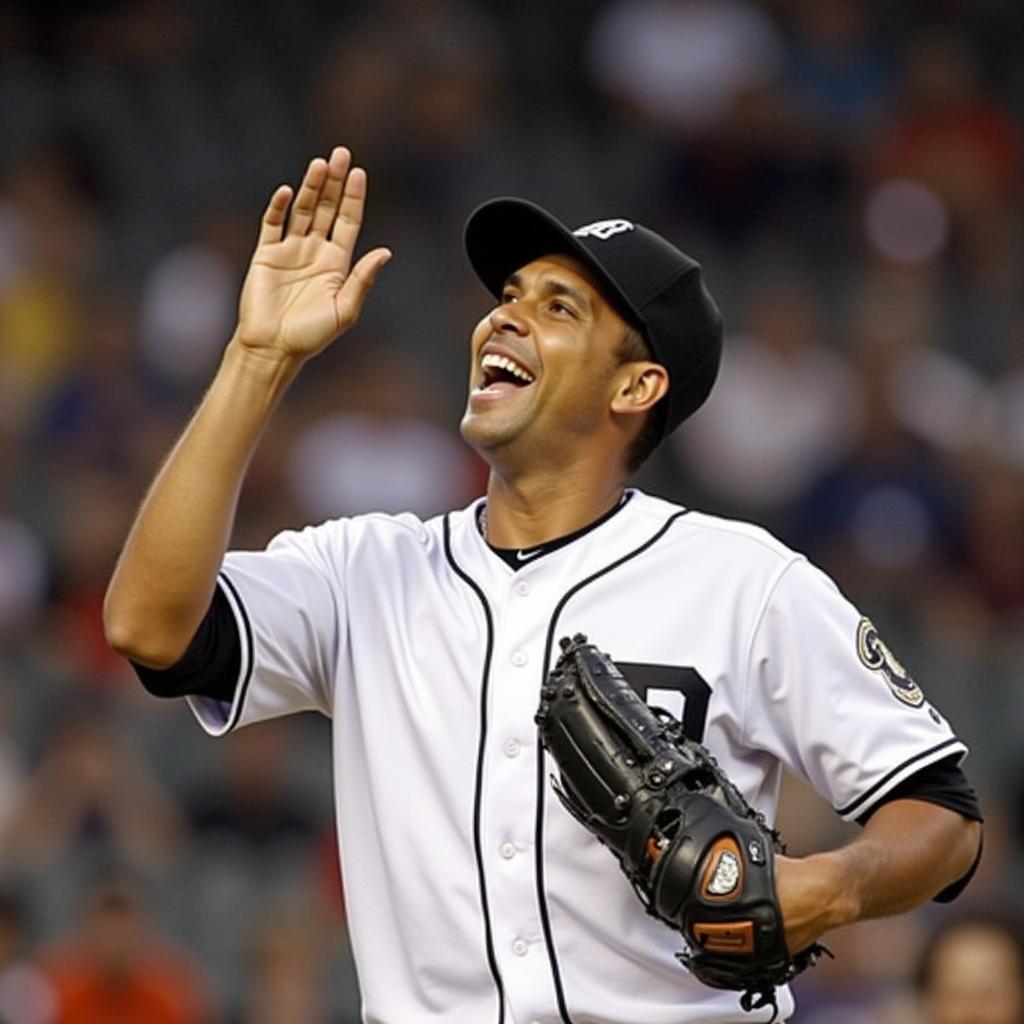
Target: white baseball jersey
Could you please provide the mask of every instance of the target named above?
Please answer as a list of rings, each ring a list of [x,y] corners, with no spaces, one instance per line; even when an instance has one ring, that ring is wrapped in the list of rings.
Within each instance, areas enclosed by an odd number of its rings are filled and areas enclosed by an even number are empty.
[[[693,512],[634,490],[619,511],[574,541],[512,568],[487,546],[477,524],[478,505],[424,522],[411,515],[365,515],[279,535],[265,552],[228,554],[219,580],[237,618],[242,644],[241,673],[232,705],[196,696],[188,700],[211,734],[292,712],[314,709],[331,718],[338,829],[353,948],[369,1024],[718,1024],[766,1021],[771,1010],[745,1015],[735,994],[702,987],[674,958],[682,938],[646,914],[612,855],[565,811],[550,790],[553,763],[539,747],[533,717],[560,638],[581,631],[616,660],[641,695],[683,717],[688,734],[706,743],[749,801],[773,820],[783,765],[809,780],[845,819],[858,817],[913,772],[966,749],[858,612],[823,573],[759,528]],[[793,1013],[792,996],[780,991],[781,1018]]]

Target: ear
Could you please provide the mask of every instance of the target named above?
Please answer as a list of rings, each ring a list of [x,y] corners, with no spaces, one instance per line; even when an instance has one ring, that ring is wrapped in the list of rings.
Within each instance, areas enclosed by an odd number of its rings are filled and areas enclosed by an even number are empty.
[[[614,379],[614,388],[610,407],[612,412],[623,414],[645,413],[666,394],[669,384],[668,372],[664,366],[655,362],[639,361],[626,363],[619,367]]]

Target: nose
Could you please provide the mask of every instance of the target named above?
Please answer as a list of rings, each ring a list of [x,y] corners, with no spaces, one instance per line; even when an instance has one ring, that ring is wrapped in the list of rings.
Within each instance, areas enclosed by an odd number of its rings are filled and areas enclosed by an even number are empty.
[[[506,302],[496,307],[489,316],[492,328],[495,333],[512,333],[518,335],[524,335],[528,332],[525,323],[518,311],[516,304]]]

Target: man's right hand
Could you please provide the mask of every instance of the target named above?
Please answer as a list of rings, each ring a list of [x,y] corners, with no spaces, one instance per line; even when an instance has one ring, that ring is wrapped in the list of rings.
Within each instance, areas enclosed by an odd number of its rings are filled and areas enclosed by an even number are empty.
[[[345,147],[335,147],[328,161],[318,157],[311,161],[294,201],[291,186],[282,185],[274,192],[262,219],[258,241],[241,293],[236,343],[252,355],[301,362],[316,354],[355,323],[380,268],[392,257],[388,248],[373,249],[352,266],[352,258],[362,222],[367,186],[366,172],[361,168],[351,166],[351,155]]]

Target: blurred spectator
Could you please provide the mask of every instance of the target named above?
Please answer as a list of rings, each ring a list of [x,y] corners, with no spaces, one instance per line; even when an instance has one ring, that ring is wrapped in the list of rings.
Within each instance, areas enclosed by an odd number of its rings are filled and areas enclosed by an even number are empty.
[[[638,124],[660,144],[663,181],[653,216],[666,206],[687,223],[709,226],[724,242],[741,246],[745,236],[767,222],[787,220],[786,196],[794,192],[805,198],[812,189],[817,198],[820,156],[793,138],[799,127],[781,101],[778,88],[784,58],[783,39],[778,28],[759,6],[744,0],[621,0],[609,6],[596,24],[589,45],[591,74],[598,91],[609,97],[624,129],[632,134]],[[802,217],[789,220],[790,228],[801,223]],[[796,191],[789,186],[798,179],[802,183]]]
[[[93,882],[85,896],[79,925],[67,936],[42,953],[39,959],[55,990],[57,1005],[55,1024],[203,1024],[214,1019],[206,991],[206,983],[196,965],[153,928],[143,908],[141,896],[135,884],[121,873]]]
[[[33,529],[18,520],[0,515],[0,639],[19,629],[23,629],[40,614],[46,593],[47,577],[47,557],[40,538]]]
[[[880,115],[890,94],[893,76],[888,55],[876,31],[873,8],[857,0],[797,0],[792,4],[791,33],[782,85],[801,117],[806,119],[817,135],[829,137],[836,146],[852,149]]]
[[[976,462],[969,512],[968,562],[970,579],[980,598],[992,612],[1003,617],[1006,625],[1018,629],[1024,609],[1024,477],[1019,470],[997,456]]]
[[[823,343],[823,329],[814,296],[801,277],[769,273],[750,299],[746,333],[727,339],[720,378],[706,406],[672,440],[676,452],[696,480],[734,508],[748,514],[776,511],[803,493],[824,466],[838,459],[850,446],[861,414],[858,381],[843,360]]]
[[[163,255],[148,276],[142,291],[140,319],[142,351],[147,367],[157,380],[172,393],[194,398],[213,372],[234,327],[240,278],[238,266],[231,253],[224,251],[223,241],[238,234],[241,218],[238,210],[211,210],[200,219],[204,229],[196,239]]]
[[[133,297],[125,293],[112,292],[93,296],[80,322],[76,324],[76,351],[64,374],[55,380],[52,400],[44,411],[40,426],[41,439],[46,446],[65,461],[109,468],[127,468],[131,463],[131,446],[134,438],[133,425],[147,418],[155,396],[140,368],[136,309]]]
[[[26,777],[0,842],[5,869],[34,878],[76,858],[114,855],[140,871],[164,871],[179,853],[182,836],[181,819],[174,802],[110,720],[92,709],[65,709],[55,725],[38,766]]]
[[[274,844],[310,845],[323,826],[289,776],[288,767],[294,759],[294,730],[289,723],[273,722],[233,734],[225,743],[223,769],[217,782],[194,793],[187,803],[187,813],[193,829],[200,837],[221,842],[238,842],[268,856]]]
[[[498,132],[507,108],[502,88],[506,61],[501,34],[478,7],[456,0],[390,0],[377,6],[388,34],[394,36],[397,26],[402,26],[402,62],[407,75],[404,105],[408,121],[404,143],[406,155],[399,169],[405,179],[416,182],[416,200],[437,213],[444,212],[461,221],[466,196],[481,195],[485,182],[506,158],[501,150]]]
[[[51,1024],[55,1021],[56,1003],[54,992],[46,976],[26,958],[25,914],[22,902],[9,894],[0,894],[0,1020],[8,1024]]]
[[[913,37],[905,57],[903,94],[891,112],[887,129],[876,141],[875,157],[880,168],[904,173],[932,184],[958,215],[968,217],[1015,200],[1013,194],[1020,181],[1020,132],[1008,108],[983,87],[976,56],[963,36],[946,30],[925,28]]]
[[[290,465],[290,482],[304,514],[315,522],[341,514],[352,515],[374,511],[393,512],[411,511],[425,518],[440,513],[454,495],[457,499],[467,494],[469,460],[451,433],[413,416],[375,420],[361,415],[340,414],[319,421],[299,438]]]
[[[746,91],[765,87],[778,76],[783,56],[782,40],[775,26],[756,5],[742,0],[616,0],[603,10],[588,45],[592,75],[599,89],[649,124],[670,141],[704,134],[725,122]]]
[[[360,26],[337,33],[327,44],[320,66],[314,73],[310,95],[310,133],[316,151],[325,151],[343,139],[367,168],[372,168],[374,195],[379,195],[382,183],[393,188],[394,161],[402,142],[400,126],[394,112],[399,108],[404,86],[404,74],[397,54],[387,38],[381,38],[373,28]]]
[[[327,1008],[325,971],[328,951],[333,947],[330,937],[319,922],[310,920],[310,910],[266,909],[250,925],[248,984],[239,1024],[278,1024],[283,1021],[301,1024],[328,1024],[335,1019]]]
[[[866,401],[863,421],[851,451],[825,468],[793,508],[793,525],[789,535],[796,546],[809,552],[867,606],[883,607],[901,599],[917,604],[943,574],[962,561],[964,522],[960,496],[952,471],[936,451],[915,437],[901,424],[891,404],[889,390],[890,352],[868,346],[857,353]]]
[[[29,422],[71,359],[77,334],[82,289],[99,261],[102,237],[95,204],[95,170],[73,142],[63,141],[32,148],[12,164],[0,180],[0,398],[4,407],[3,416],[16,422]]]
[[[915,301],[912,294],[896,293],[896,303],[903,303],[902,312],[891,303],[878,310],[873,324],[864,316],[859,344],[886,347],[871,356],[880,372],[884,373],[887,399],[894,415],[902,426],[929,445],[954,455],[975,452],[991,435],[993,411],[990,389],[984,379],[964,361],[930,343],[926,334],[912,330],[901,334],[900,329],[906,322],[906,303]],[[929,301],[926,315],[939,312]]]
[[[506,59],[502,34],[479,5],[459,0],[383,0],[371,6],[369,15],[337,37],[321,70],[311,112],[314,136],[326,148],[344,139],[371,170],[376,195],[414,199],[418,210],[430,210],[435,220],[446,214],[462,218],[467,196],[482,195],[483,182],[507,159],[498,134],[505,108],[503,88]]]
[[[1009,294],[1019,279],[1017,212],[1022,168],[1021,134],[1016,117],[1007,106],[983,87],[975,54],[961,33],[927,28],[914,35],[906,54],[903,92],[874,138],[868,164],[874,180],[907,179],[929,186],[951,212],[959,258],[958,269],[968,274],[968,286]]]
[[[77,688],[99,694],[121,691],[127,674],[123,660],[116,658],[105,643],[102,627],[102,604],[105,584],[114,565],[126,523],[130,521],[133,505],[138,497],[137,486],[131,476],[79,463],[62,467],[51,463],[50,505],[55,513],[49,540],[53,565],[52,573],[51,626],[64,641],[56,652],[63,662],[65,672]],[[133,683],[131,693],[139,692]],[[133,440],[140,441],[138,432]]]
[[[922,1008],[921,1024],[1019,1024],[1024,1018],[1024,942],[1017,919],[994,915],[976,914],[945,920],[932,934],[922,953],[915,980]]]
[[[1014,465],[1019,472],[1024,472],[1024,319],[1017,319],[1004,339],[1003,366],[1004,373],[996,383],[994,395],[995,436],[994,441],[997,450]]]
[[[904,425],[930,443],[955,451],[974,450],[990,434],[991,402],[985,381],[962,360],[930,346],[923,345],[904,354],[889,378],[890,399],[893,409]]]
[[[189,7],[180,0],[136,0],[129,2],[115,2],[93,3],[75,19],[70,20],[69,42],[79,56],[103,66],[111,64],[139,70],[152,70],[180,65],[192,53],[196,38],[194,21]]]
[[[289,958],[293,943],[290,938],[277,948],[270,935],[279,916],[284,929],[301,907],[307,933],[319,933],[320,928],[344,926],[344,917],[336,914],[340,896],[340,879],[335,876],[329,889],[318,858],[321,847],[334,832],[328,793],[321,793],[301,775],[304,759],[324,752],[308,749],[316,743],[308,721],[273,721],[226,737],[214,782],[192,789],[185,801],[194,839],[186,868],[188,894],[203,911],[187,921],[191,944],[220,969],[219,986],[228,1006],[255,1013],[251,994],[265,985],[271,1000],[300,999],[295,989],[320,976],[312,961],[305,974]],[[253,958],[256,953],[267,960],[260,965],[276,975],[266,979],[256,973]],[[303,990],[317,1006],[327,993]],[[253,893],[260,893],[258,921],[253,919]],[[282,1015],[278,1020],[306,1020]]]
[[[15,32],[13,36],[21,48],[55,60],[89,59],[101,64],[116,63],[147,65],[177,62],[186,51],[189,21],[184,6],[171,0],[76,0],[40,6],[28,3],[10,2],[3,4],[3,10]]]
[[[793,1020],[799,1024],[921,1024],[908,1003],[905,980],[913,965],[914,954],[922,939],[923,925],[918,913],[861,922],[858,927],[827,933],[823,940],[834,954],[834,959],[825,958],[814,970],[801,976],[793,986],[798,1008]]]
[[[454,433],[431,423],[434,399],[428,383],[429,373],[418,355],[366,350],[352,354],[343,372],[355,384],[333,386],[330,393],[321,392],[316,406],[325,411],[297,435],[288,463],[288,481],[304,517],[313,521],[374,511],[396,512],[411,511],[424,517],[437,514],[450,504],[471,498],[475,481],[471,453]]]
[[[0,836],[2,836],[9,819],[19,804],[24,774],[24,753],[16,731],[12,729],[10,704],[11,695],[8,689],[11,681],[8,677],[5,664],[0,660]]]

